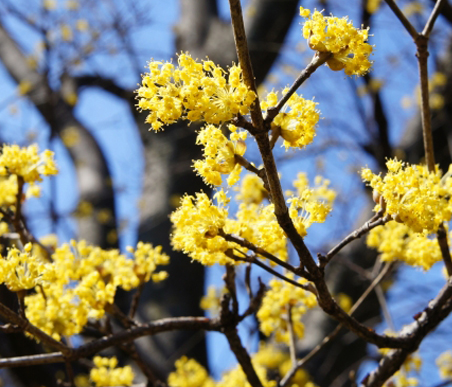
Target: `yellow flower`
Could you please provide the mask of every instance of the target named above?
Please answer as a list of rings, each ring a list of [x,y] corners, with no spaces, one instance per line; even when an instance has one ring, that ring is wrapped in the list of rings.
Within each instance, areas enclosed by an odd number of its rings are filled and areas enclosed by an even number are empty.
[[[366,242],[368,246],[377,249],[381,256],[381,261],[390,262],[398,260],[404,262],[409,265],[422,268],[428,271],[434,263],[442,260],[442,255],[438,243],[435,238],[430,238],[426,235],[414,232],[411,228],[404,224],[401,224],[394,221],[391,221],[383,226],[379,226],[370,231],[367,237]]]
[[[288,324],[290,311],[294,332],[296,337],[301,338],[304,336],[304,326],[300,318],[308,311],[306,310],[316,306],[316,299],[314,295],[300,288],[281,280],[274,279],[270,281],[270,288],[266,293],[264,297],[260,308],[257,314],[261,331],[267,336],[274,334],[277,341],[289,343],[289,335]],[[307,282],[304,278],[296,281],[301,284]],[[289,273],[286,277],[293,278]]]
[[[203,120],[207,123],[216,125],[230,120],[239,114],[245,115],[249,113],[249,109],[256,98],[255,93],[246,87],[242,79],[242,72],[239,66],[233,65],[227,72],[209,60],[198,62],[185,53],[181,53],[178,58],[178,67],[172,64],[153,61],[149,63],[149,72],[143,76],[142,85],[137,91],[138,97],[138,107],[143,110],[150,110],[146,122],[151,124],[153,130],[158,131],[164,126],[174,123],[179,119],[185,119],[191,121]]]
[[[325,16],[320,12],[316,11],[312,14],[302,7],[300,9],[300,15],[306,19],[303,28],[303,37],[308,40],[309,47],[314,50],[333,54],[333,57],[327,61],[327,65],[334,71],[344,70],[347,75],[363,75],[367,73],[372,64],[368,57],[372,52],[372,46],[367,43],[368,37],[368,29],[361,29],[355,28],[351,22],[346,18],[339,18],[331,16]]]
[[[198,261],[205,265],[235,263],[223,253],[235,244],[226,242],[223,237],[218,235],[221,229],[225,226],[228,213],[227,209],[220,204],[219,206],[214,205],[207,195],[202,193],[196,193],[195,197],[186,195],[182,198],[180,207],[171,214],[170,218],[173,225],[173,232],[171,236],[172,244],[175,250],[183,251],[193,259]]]
[[[230,174],[235,172],[234,178],[228,181],[229,186],[235,184],[239,177],[241,167],[236,160],[236,155],[242,156],[246,149],[245,140],[247,136],[247,132],[234,130],[230,136],[230,140],[223,134],[221,130],[213,125],[207,125],[198,133],[197,140],[197,144],[203,145],[203,151],[204,159],[194,161],[194,167],[197,172],[203,179],[206,184],[213,185],[221,185],[222,181],[221,174]]]
[[[17,175],[22,177],[26,183],[30,183],[42,181],[42,175],[54,175],[58,173],[53,157],[53,152],[46,150],[39,155],[37,145],[30,145],[32,146],[22,148],[17,145],[4,145],[0,157],[0,176]]]
[[[280,113],[276,116],[272,122],[272,130],[279,129],[281,137],[285,140],[283,145],[285,146],[286,150],[290,147],[295,147],[302,148],[310,144],[313,140],[315,136],[315,127],[319,120],[320,116],[319,112],[316,108],[316,103],[311,100],[307,100],[300,96],[294,93],[287,102]],[[277,93],[272,92],[268,94],[266,100],[261,101],[261,109],[266,110],[270,107],[276,106],[277,102]],[[288,89],[283,89],[283,95],[287,93]]]
[[[176,370],[170,373],[168,377],[168,385],[171,387],[214,387],[215,384],[212,378],[210,378],[205,368],[193,359],[190,359],[185,356],[183,356],[175,362],[175,366]]]
[[[434,173],[429,173],[427,167],[423,165],[410,165],[395,159],[389,159],[386,164],[389,170],[384,178],[374,174],[367,168],[363,169],[361,174],[364,181],[368,182],[378,196],[384,197],[385,213],[391,215],[396,221],[404,223],[414,231],[420,233],[424,232],[429,233],[436,232],[440,224],[451,219],[452,213],[451,195],[452,189],[451,167],[444,177],[438,167]],[[380,205],[376,205],[375,211],[380,210]]]
[[[109,359],[96,356],[93,360],[95,367],[90,372],[90,379],[95,383],[96,387],[125,386],[131,386],[134,378],[134,374],[130,366],[121,367],[117,367],[118,360],[114,357]]]

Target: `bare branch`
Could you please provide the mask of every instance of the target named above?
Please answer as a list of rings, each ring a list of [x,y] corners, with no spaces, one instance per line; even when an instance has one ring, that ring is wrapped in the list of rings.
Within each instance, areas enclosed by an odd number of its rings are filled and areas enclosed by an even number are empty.
[[[394,0],[385,0],[388,5],[392,10],[397,17],[401,22],[410,35],[414,40],[418,37],[418,33],[414,27],[409,21],[397,5]]]

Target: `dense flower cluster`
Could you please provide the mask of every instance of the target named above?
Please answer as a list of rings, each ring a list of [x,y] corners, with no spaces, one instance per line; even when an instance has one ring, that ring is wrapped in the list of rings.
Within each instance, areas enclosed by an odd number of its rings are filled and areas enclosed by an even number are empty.
[[[168,378],[168,385],[171,387],[251,387],[240,365],[224,373],[221,379],[217,383],[209,377],[205,368],[195,361],[184,356],[175,362],[175,371],[171,373]],[[252,355],[252,363],[255,370],[264,387],[275,387],[277,382],[268,380],[268,374],[283,376],[289,371],[292,365],[289,355],[279,350],[274,346],[261,343],[258,352]],[[311,382],[309,374],[303,369],[299,369],[290,381],[292,387],[315,387],[315,384]]]
[[[171,214],[170,218],[173,224],[172,242],[174,249],[180,250],[189,255],[192,259],[196,260],[205,265],[234,263],[235,261],[225,256],[224,252],[231,247],[232,243],[228,243],[219,233],[225,225],[228,211],[224,206],[228,201],[223,190],[219,190],[215,196],[218,205],[214,205],[206,193],[196,193],[195,197],[186,194],[182,199],[180,207],[176,211]]]
[[[314,223],[321,223],[325,222],[326,218],[332,209],[332,205],[335,199],[336,195],[335,191],[329,188],[330,181],[319,176],[316,176],[313,189],[309,187],[309,183],[305,173],[299,173],[296,180],[294,182],[294,186],[296,190],[296,194],[289,198],[288,201],[290,203],[289,214],[294,221],[294,225],[301,236],[307,235],[307,229]]]
[[[289,323],[289,317],[292,321],[294,334],[298,338],[302,338],[304,334],[304,326],[300,319],[308,309],[317,305],[315,296],[301,288],[280,280],[274,279],[270,281],[270,288],[266,293],[264,297],[260,308],[257,314],[261,331],[267,336],[274,334],[277,341],[288,343],[290,342]],[[296,280],[301,284],[307,281],[303,279]],[[288,273],[287,277],[292,278]]]
[[[300,15],[306,19],[303,26],[303,37],[308,40],[309,47],[314,50],[321,52],[328,52],[334,55],[327,61],[327,65],[333,70],[338,71],[343,69],[347,75],[363,75],[368,72],[372,64],[369,57],[373,50],[371,45],[367,43],[368,37],[368,29],[359,29],[354,27],[352,23],[346,18],[339,18],[332,16],[325,16],[320,12],[316,11],[311,15],[311,11],[300,6]]]
[[[175,362],[175,366],[176,370],[168,375],[168,386],[173,387],[214,387],[215,383],[213,379],[209,377],[206,369],[193,359],[189,359],[185,356],[184,356]]]
[[[383,226],[379,226],[371,230],[366,240],[367,245],[378,250],[381,260],[387,262],[398,260],[402,261],[409,265],[419,267],[425,270],[429,270],[433,264],[442,260],[442,255],[437,240],[421,233],[414,232],[407,225],[391,221]]]
[[[115,250],[106,251],[98,247],[88,246],[83,240],[77,243],[74,241],[70,244],[64,244],[58,248],[52,256],[52,263],[43,264],[40,257],[29,254],[22,254],[22,260],[17,260],[15,268],[17,273],[25,272],[21,267],[28,267],[28,276],[16,274],[21,281],[22,289],[30,289],[32,284],[35,288],[35,293],[25,297],[26,315],[30,322],[59,341],[62,336],[69,336],[79,333],[86,324],[89,318],[99,319],[104,316],[106,308],[114,303],[114,297],[119,286],[125,290],[130,290],[151,279],[156,282],[166,279],[167,273],[163,271],[156,273],[157,266],[169,264],[169,257],[161,253],[161,247],[154,248],[149,244],[139,243],[135,252],[135,260],[130,259]],[[8,285],[7,280],[14,276],[10,275],[3,281]],[[16,283],[14,290],[19,289]]]
[[[14,247],[8,250],[7,255],[4,257],[0,255],[0,283],[4,284],[11,291],[17,292],[18,291],[31,289],[40,283],[51,281],[54,277],[54,273],[53,266],[44,262],[40,259],[30,253],[32,249],[31,243],[28,243],[24,248],[23,252]]]
[[[231,174],[227,180],[229,186],[233,185],[238,181],[241,170],[241,166],[236,159],[236,155],[243,156],[246,150],[246,146],[245,141],[248,133],[244,131],[237,131],[237,127],[233,125],[227,125],[231,132],[229,141],[220,128],[213,125],[207,125],[198,132],[197,143],[203,145],[203,153],[204,159],[194,161],[194,167],[197,172],[203,179],[206,184],[218,186],[222,184],[221,174]]]
[[[284,140],[284,145],[287,151],[288,147],[303,148],[312,142],[315,136],[315,127],[319,120],[320,116],[319,112],[316,108],[316,103],[311,100],[307,100],[300,96],[294,93],[289,99],[280,113],[274,119],[271,124],[272,130],[278,130],[281,136]],[[269,108],[277,105],[278,100],[276,92],[270,92],[265,99],[261,103],[261,108],[265,111]],[[283,95],[287,93],[289,89],[283,89]]]
[[[27,192],[27,196],[39,196],[40,192],[39,187],[34,183],[42,181],[42,176],[47,175],[54,175],[58,173],[53,157],[53,152],[46,150],[38,155],[38,147],[34,145],[22,148],[17,145],[4,145],[1,151],[0,158],[0,206],[9,206],[15,203],[18,192],[18,176],[26,183],[30,183]]]
[[[361,174],[363,178],[374,190],[377,197],[382,196],[385,213],[391,215],[393,219],[410,227],[413,231],[431,233],[436,232],[441,223],[451,220],[452,212],[452,178],[449,171],[442,179],[441,171],[437,169],[435,173],[429,173],[427,167],[422,165],[410,165],[395,159],[391,159],[386,163],[388,171],[384,178],[374,174],[367,168],[363,169]],[[379,203],[375,210],[381,209]]]
[[[93,360],[95,367],[90,372],[90,379],[94,382],[96,387],[125,386],[131,386],[133,382],[134,376],[131,366],[117,367],[118,362],[116,357],[108,358],[104,358],[96,355]]]
[[[181,53],[178,58],[178,67],[172,64],[153,61],[149,62],[149,72],[143,76],[142,85],[137,91],[138,95],[138,107],[143,110],[150,110],[146,122],[151,124],[153,130],[158,131],[164,126],[175,122],[179,119],[186,119],[190,121],[202,120],[208,123],[216,125],[230,120],[235,116],[239,114],[245,115],[249,113],[249,109],[256,98],[256,94],[247,88],[242,79],[242,72],[239,66],[235,65],[231,66],[227,72],[209,60],[198,62],[185,53]]]

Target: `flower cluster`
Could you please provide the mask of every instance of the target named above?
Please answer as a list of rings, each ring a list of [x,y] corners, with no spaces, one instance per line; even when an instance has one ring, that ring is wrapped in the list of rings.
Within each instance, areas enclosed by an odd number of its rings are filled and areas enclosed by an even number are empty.
[[[4,145],[0,155],[0,206],[9,206],[15,203],[18,192],[18,178],[20,177],[23,182],[30,184],[27,191],[27,196],[39,196],[40,192],[39,188],[34,183],[42,181],[42,175],[54,175],[58,173],[53,157],[53,152],[46,150],[39,155],[37,144],[22,148],[17,145]]]
[[[218,186],[222,183],[221,174],[230,174],[227,181],[229,185],[233,185],[238,181],[241,170],[241,166],[236,159],[236,155],[243,156],[246,150],[246,146],[245,141],[248,133],[244,131],[238,131],[234,125],[227,125],[231,132],[230,139],[228,139],[219,128],[213,125],[207,125],[198,132],[197,140],[197,144],[201,144],[204,147],[203,152],[204,159],[194,161],[194,167],[197,172],[203,179],[206,184]]]
[[[391,215],[394,220],[404,223],[414,231],[420,233],[424,232],[429,233],[436,232],[441,223],[451,220],[452,212],[452,178],[449,171],[443,178],[439,169],[434,173],[429,173],[427,167],[422,165],[410,165],[395,159],[389,159],[386,164],[389,172],[383,177],[373,174],[369,168],[363,169],[361,174],[363,178],[374,190],[377,202],[381,202],[380,197],[382,197],[385,214]],[[380,203],[374,210],[380,210]]]
[[[303,26],[303,37],[308,40],[309,47],[314,50],[321,52],[328,52],[334,55],[327,61],[327,65],[334,71],[344,70],[347,75],[363,75],[368,72],[372,64],[369,57],[373,50],[371,45],[367,43],[368,37],[368,29],[359,29],[354,27],[352,23],[346,18],[339,18],[331,16],[325,16],[320,12],[316,11],[311,15],[311,11],[300,6],[300,15],[306,19]]]
[[[329,188],[330,181],[319,176],[315,177],[315,186],[310,189],[307,177],[305,173],[299,173],[296,180],[294,182],[294,186],[296,190],[296,194],[289,198],[288,201],[290,203],[289,214],[294,221],[294,225],[301,236],[307,235],[307,229],[314,223],[324,223],[328,215],[332,209],[332,205],[335,199],[336,195],[335,191]],[[291,194],[290,190],[288,193]]]
[[[40,283],[51,281],[54,277],[54,271],[52,266],[30,253],[32,249],[32,244],[28,243],[24,248],[23,252],[14,247],[8,250],[7,255],[3,258],[0,254],[0,283],[4,284],[9,290],[14,292],[31,289]]]
[[[292,322],[295,337],[302,338],[304,334],[304,326],[300,318],[306,313],[307,309],[312,308],[317,305],[315,296],[301,288],[280,280],[274,279],[270,281],[270,288],[266,293],[264,297],[260,308],[257,314],[257,317],[260,323],[260,329],[267,337],[274,333],[277,341],[288,343],[290,338],[289,327],[289,318]],[[303,278],[296,281],[301,284],[307,282]],[[294,278],[288,274],[287,278]]]
[[[271,124],[272,131],[278,131],[281,136],[284,140],[283,144],[287,151],[288,147],[303,148],[312,142],[315,136],[315,127],[319,120],[320,116],[319,112],[316,108],[316,103],[311,100],[307,100],[300,96],[294,93],[289,99],[280,113],[274,119]],[[261,103],[261,108],[265,111],[269,108],[277,105],[278,100],[276,92],[270,92],[265,99]],[[283,95],[287,93],[289,89],[283,89]]]
[[[73,241],[71,245],[65,244],[58,248],[52,256],[52,262],[44,265],[39,256],[20,254],[14,251],[12,256],[22,258],[16,260],[14,269],[8,261],[3,265],[9,264],[8,268],[17,277],[16,282],[11,283],[12,274],[4,278],[4,284],[14,286],[12,290],[19,289],[19,284],[24,290],[35,286],[35,293],[25,297],[26,315],[30,322],[59,341],[64,336],[70,336],[81,332],[89,318],[99,319],[104,316],[106,308],[113,304],[118,286],[125,290],[130,290],[151,279],[156,282],[163,280],[168,275],[164,271],[156,272],[157,266],[169,264],[169,257],[161,253],[161,247],[154,248],[149,244],[139,243],[136,250],[131,249],[135,254],[135,260],[130,259],[115,250],[106,251],[98,247],[89,246],[83,240],[77,243]],[[26,248],[31,251],[31,246]]]
[[[193,359],[189,359],[184,356],[175,362],[175,366],[176,370],[169,375],[167,384],[171,387],[249,387],[250,385],[245,374],[240,366],[226,372],[217,383],[207,375],[207,370]],[[278,383],[268,380],[268,374],[277,375],[282,378],[291,369],[291,361],[288,354],[284,353],[273,346],[264,343],[260,343],[259,351],[252,355],[252,364],[258,376],[264,387],[275,387]],[[309,374],[303,369],[299,369],[290,381],[292,386],[303,387],[315,387],[314,383],[311,383]]]
[[[442,260],[442,254],[436,239],[431,239],[427,236],[423,234],[414,232],[407,225],[391,221],[383,226],[379,226],[371,230],[366,240],[367,246],[377,249],[381,256],[381,260],[387,262],[398,260],[402,261],[409,265],[419,267],[425,270],[429,270],[433,264]]]
[[[213,379],[209,377],[206,369],[193,359],[189,359],[185,356],[184,356],[175,362],[175,368],[177,369],[168,376],[168,386],[173,387],[214,387],[215,383]]]
[[[182,199],[180,207],[171,214],[170,218],[173,224],[172,243],[175,250],[179,250],[189,255],[192,259],[196,260],[205,265],[211,265],[216,263],[225,264],[231,264],[236,262],[225,256],[224,252],[230,248],[233,244],[228,242],[222,237],[219,234],[225,225],[228,211],[224,206],[228,201],[223,190],[219,190],[215,195],[216,200],[218,205],[214,205],[206,193],[196,193],[195,197],[186,194]]]
[[[239,66],[232,65],[227,72],[208,59],[200,63],[193,59],[187,54],[181,53],[178,58],[178,67],[172,64],[153,61],[149,63],[149,72],[143,76],[142,85],[137,91],[138,97],[138,107],[143,110],[150,110],[146,122],[151,124],[153,130],[158,131],[165,125],[171,124],[180,119],[186,119],[190,121],[202,120],[208,123],[216,125],[230,120],[235,116],[239,114],[245,115],[249,113],[249,109],[256,98],[256,94],[247,88],[242,79],[242,72]]]
[[[96,387],[123,386],[131,386],[133,382],[134,376],[131,366],[117,367],[118,362],[116,357],[108,358],[104,358],[96,355],[93,360],[95,367],[90,372],[90,378],[92,382],[94,382]]]

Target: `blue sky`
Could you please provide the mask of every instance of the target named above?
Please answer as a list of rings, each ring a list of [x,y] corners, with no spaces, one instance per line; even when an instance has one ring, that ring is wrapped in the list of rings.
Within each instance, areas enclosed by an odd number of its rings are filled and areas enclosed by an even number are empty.
[[[323,247],[325,237],[337,239],[352,227],[365,205],[367,199],[355,193],[362,191],[362,183],[357,173],[360,167],[366,165],[377,168],[372,159],[357,149],[356,141],[369,141],[369,135],[350,95],[354,82],[340,73],[334,73],[323,67],[300,90],[306,99],[315,97],[322,114],[315,143],[297,154],[278,149],[277,155],[281,169],[283,184],[287,189],[298,171],[306,171],[311,179],[319,173],[330,179],[339,194],[339,204],[326,224],[315,226],[311,229],[306,241],[314,253]],[[99,142],[112,169],[114,184],[119,199],[117,208],[120,221],[127,225],[120,236],[121,247],[135,243],[139,201],[143,168],[143,151],[136,128],[127,106],[123,101],[98,89],[82,91],[75,111],[76,116],[90,129]],[[375,19],[371,43],[375,45],[373,76],[386,84],[382,91],[385,110],[389,119],[391,144],[397,145],[407,122],[416,112],[415,108],[402,109],[400,103],[404,96],[412,96],[417,79],[414,43],[386,7]],[[42,148],[50,146],[55,150],[61,173],[55,181],[59,194],[55,200],[58,211],[64,215],[58,231],[63,241],[73,236],[75,225],[70,216],[77,203],[77,189],[74,179],[74,170],[61,143],[48,144],[48,127],[28,101],[17,97],[16,86],[0,63],[0,78],[2,82],[2,91],[0,95],[0,132],[2,141],[25,144],[31,140],[38,142]],[[151,58],[169,60],[174,54],[172,27],[179,18],[178,1],[168,0],[164,2],[150,2],[150,23],[134,27],[130,37],[133,48],[137,53],[144,73],[146,62]],[[398,280],[388,294],[389,306],[397,328],[411,321],[411,316],[418,312],[437,291],[443,282],[440,264],[430,272],[424,273],[409,267],[398,272]],[[301,38],[300,19],[296,20],[287,38],[287,43],[265,86],[269,90],[290,84],[294,74],[312,55]],[[87,64],[90,70],[111,76],[124,86],[134,88],[139,81],[131,70],[133,65],[120,53],[115,57],[106,54],[97,56]],[[433,366],[434,359],[448,345],[444,337],[451,319],[427,339],[422,347],[426,362],[422,379],[432,385],[439,378]],[[50,222],[45,213],[49,199],[48,183],[42,199],[30,202],[26,209],[39,236],[53,231]],[[226,359],[227,345],[224,340],[209,334],[210,361],[216,377],[233,362],[232,357]],[[35,32],[16,20],[8,18],[7,25],[27,53],[33,51],[38,38]],[[359,20],[359,15],[353,14],[359,1],[341,2],[330,10],[337,16],[349,15],[352,20]],[[208,271],[208,283],[218,283],[223,271],[213,268]],[[116,0],[117,5],[126,18],[130,16],[125,1]],[[366,115],[371,113],[370,99],[365,97],[361,102]],[[220,2],[220,13],[228,19],[228,3],[224,0]],[[257,153],[250,142],[249,158],[259,164]],[[256,339],[244,339],[246,346],[256,349]],[[316,2],[307,1],[302,4],[307,8],[313,8]],[[376,363],[369,363],[362,372],[374,367]],[[116,41],[106,35],[105,44]],[[23,0],[16,3],[19,8],[28,2]],[[440,35],[435,37],[440,45],[444,38]],[[358,87],[363,84],[362,80],[355,80]],[[444,27],[442,34],[447,35],[449,31]],[[53,79],[56,85],[58,77],[56,72]],[[386,329],[383,323],[378,330]]]

